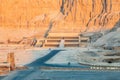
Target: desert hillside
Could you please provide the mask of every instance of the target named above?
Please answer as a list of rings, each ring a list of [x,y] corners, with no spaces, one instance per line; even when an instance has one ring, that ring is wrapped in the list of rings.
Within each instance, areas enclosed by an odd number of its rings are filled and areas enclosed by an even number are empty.
[[[21,39],[24,37],[28,37],[36,35],[40,37],[40,38],[44,37],[45,34],[48,30],[50,26],[52,26],[51,30],[57,27],[66,27],[69,29],[72,27],[78,27],[80,33],[81,32],[100,31],[104,31],[110,29],[112,29],[117,22],[119,21],[120,17],[120,0],[0,0],[0,41],[5,41],[9,39]]]

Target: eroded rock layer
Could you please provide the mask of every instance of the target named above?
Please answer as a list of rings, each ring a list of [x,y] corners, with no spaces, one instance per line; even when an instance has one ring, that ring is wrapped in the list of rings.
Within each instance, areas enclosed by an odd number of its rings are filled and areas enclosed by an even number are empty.
[[[79,25],[79,27],[83,27],[82,31],[84,31],[85,28],[85,31],[91,31],[111,29],[114,25],[120,18],[120,0],[62,0],[60,12],[61,10],[62,14],[66,16],[65,19],[66,22],[70,22],[73,21],[74,23]]]
[[[33,36],[37,34],[38,36],[40,33],[40,37],[43,37],[50,26],[52,26],[52,28],[50,28],[50,32],[72,32],[76,31],[76,32],[103,31],[113,28],[113,27],[120,18],[120,0],[0,0],[0,35],[5,38],[1,38],[1,40],[4,40],[8,38],[19,38],[17,39],[24,37]],[[7,29],[7,32],[3,31],[3,29]],[[60,28],[62,30],[56,30]],[[3,36],[8,36],[6,37]]]

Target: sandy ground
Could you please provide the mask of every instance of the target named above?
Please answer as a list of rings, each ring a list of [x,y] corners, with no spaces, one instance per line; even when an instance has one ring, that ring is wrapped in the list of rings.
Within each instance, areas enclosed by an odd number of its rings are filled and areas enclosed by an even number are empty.
[[[78,66],[81,67],[79,63],[99,65],[101,64],[103,65],[107,65],[112,66],[106,63],[102,63],[99,61],[101,57],[104,54],[100,52],[105,52],[104,50],[91,48],[90,47],[86,48],[55,48],[57,49],[51,48],[52,49],[46,48],[38,48],[32,47],[26,48],[22,46],[18,46],[14,45],[15,46],[6,45],[8,46],[1,46],[0,49],[0,55],[5,55],[10,52],[14,52],[15,54],[15,62],[16,66],[24,66],[24,65],[29,67],[29,69],[27,70],[23,70],[21,71],[17,70],[12,72],[6,77],[2,80],[32,80],[33,78],[36,79],[42,79],[42,78],[46,79],[50,74],[47,73],[49,72],[43,71],[41,73],[41,69],[39,72],[38,69],[39,68],[30,68],[38,66],[37,67],[41,66],[41,62],[43,64],[47,64],[46,66],[60,65],[64,65],[65,67],[72,66],[70,67],[76,66],[74,67]],[[63,76],[65,72],[62,71],[58,72],[57,70],[56,74]],[[94,60],[93,56],[97,58],[96,59],[98,58],[98,61],[92,61],[93,58]],[[87,72],[85,71],[85,74],[88,75],[88,73],[90,73],[89,75],[93,74],[92,73],[91,71]],[[120,66],[117,64],[112,64],[112,65],[116,66],[114,65]],[[95,72],[94,75],[95,73],[99,74],[101,72]],[[59,74],[57,74],[61,72],[63,75]],[[79,80],[77,76],[77,78],[74,80]],[[76,71],[74,72],[70,72],[72,73],[76,73]],[[39,77],[38,75],[44,75]],[[54,77],[53,75],[50,77],[48,78]],[[104,80],[102,77],[100,80]],[[54,72],[55,71],[52,71],[52,75]],[[81,74],[84,73],[84,72],[79,73]],[[118,74],[116,72],[115,76]],[[73,80],[72,78],[68,78],[72,80]],[[68,62],[70,62],[69,66],[68,63]],[[57,76],[56,79],[57,80],[58,80]],[[95,80],[97,79],[93,79],[91,80]],[[114,79],[116,79],[115,78],[113,75]],[[91,54],[94,53],[96,54]],[[99,77],[98,75],[97,78]],[[66,78],[65,76],[64,79]],[[70,77],[70,75],[68,76]],[[96,53],[97,52],[99,53]]]
[[[88,48],[55,48],[57,49],[52,48],[54,49],[50,48],[52,49],[47,48],[43,48],[27,47],[19,46],[13,45],[15,46],[11,45],[13,46],[8,45],[10,46],[1,46],[0,49],[0,55],[6,55],[6,54],[11,52],[15,53],[15,62],[16,66],[23,66],[31,63],[37,60],[44,60],[40,58],[42,58],[46,56],[47,58],[47,56],[50,57],[50,58],[43,63],[48,64],[68,64],[70,62],[72,64],[77,64],[82,63],[86,64],[99,65],[115,65],[119,66],[120,64],[118,63],[109,64],[104,62],[101,62],[102,59],[106,57],[103,56],[103,53],[107,52],[107,53],[109,52],[100,49]],[[55,50],[60,50],[60,51],[56,53],[58,54],[51,56],[51,57],[48,55],[51,54],[52,50],[53,51]],[[93,59],[96,59],[96,61],[93,61]],[[39,62],[36,64],[40,64]],[[94,53],[96,54],[91,54]]]
[[[43,50],[39,49],[41,48],[36,48],[28,46],[18,45],[1,45],[0,48],[0,53],[1,57],[5,58],[2,56],[5,56],[6,57],[5,60],[7,57],[8,52],[9,53],[14,53],[15,57],[15,62],[16,66],[22,66],[26,64],[30,63],[36,59],[41,57],[47,54],[47,52],[50,52],[45,49]]]
[[[19,41],[23,39],[23,37],[31,37],[32,35],[32,37],[37,34],[40,34],[38,35],[41,39],[43,37],[44,33],[45,32],[47,28],[45,26],[45,29],[43,28],[42,27],[43,31],[41,31],[41,28],[34,27],[33,29],[33,27],[29,28],[26,27],[22,28],[14,28],[4,27],[0,27],[0,42],[8,43],[7,42],[8,39],[12,41]]]

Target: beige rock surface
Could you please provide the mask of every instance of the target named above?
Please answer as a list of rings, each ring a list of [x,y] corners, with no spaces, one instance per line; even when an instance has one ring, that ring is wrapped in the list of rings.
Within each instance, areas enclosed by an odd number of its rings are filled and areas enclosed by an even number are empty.
[[[52,23],[52,30],[51,28],[50,32],[72,32],[99,31],[107,30],[113,28],[113,27],[120,18],[120,0],[0,0],[0,42],[5,41],[9,39],[20,39],[23,37],[28,37],[36,35],[36,36],[43,37],[45,33],[48,29],[48,28]]]

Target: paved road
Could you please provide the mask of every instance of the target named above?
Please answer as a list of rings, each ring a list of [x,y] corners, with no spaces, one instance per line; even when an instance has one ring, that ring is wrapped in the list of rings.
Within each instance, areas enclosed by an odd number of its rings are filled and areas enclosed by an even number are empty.
[[[31,63],[25,66],[32,67],[38,67],[44,65],[44,63],[53,57],[61,51],[63,50],[52,50],[51,52],[41,58],[38,59]]]
[[[78,67],[82,69],[83,68],[85,68],[89,66],[78,65],[80,66],[76,65],[72,65],[58,64],[46,64],[44,63],[53,57],[61,51],[62,50],[52,50],[49,54],[43,57],[38,59],[30,64],[26,65],[29,67],[33,67],[33,68],[26,70],[15,71],[13,72],[3,79],[1,80],[120,80],[119,74],[120,74],[119,70],[118,72],[114,71],[94,71],[96,70],[92,71],[93,70],[87,71],[76,71],[78,70],[74,71],[69,71],[61,70],[63,71],[51,70],[38,70],[40,69],[34,67],[38,67],[43,66],[51,67],[49,66],[55,67],[59,67],[72,68],[70,67],[74,68],[78,68]]]
[[[89,68],[89,66],[82,65],[78,64],[46,64],[45,62],[49,60],[56,55],[59,54],[60,51],[64,51],[62,50],[52,50],[51,52],[41,58],[38,59],[31,63],[25,66],[27,66],[31,68],[31,67],[34,68],[32,67],[36,68],[41,66],[54,67],[68,67],[68,68],[72,67],[79,68],[77,67],[82,68]]]
[[[120,75],[120,72],[108,71],[48,71],[32,70],[25,70],[23,71],[19,71],[15,72],[11,75],[10,75],[7,77],[2,80],[120,80],[119,73]]]

